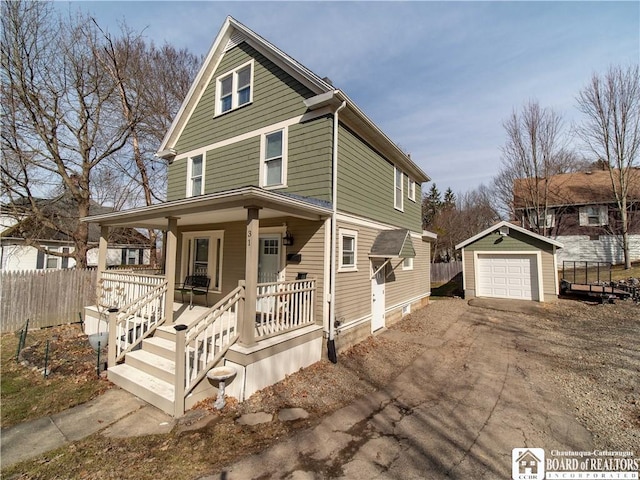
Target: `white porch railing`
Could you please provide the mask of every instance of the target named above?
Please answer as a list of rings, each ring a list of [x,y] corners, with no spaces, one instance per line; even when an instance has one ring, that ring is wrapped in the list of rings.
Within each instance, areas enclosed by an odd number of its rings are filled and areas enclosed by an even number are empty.
[[[138,298],[121,309],[109,312],[109,356],[108,363],[111,367],[124,358],[125,354],[137,346],[145,338],[155,331],[157,327],[166,321],[165,300],[167,293],[167,281],[164,282],[147,292],[145,296]]]
[[[256,340],[260,340],[314,323],[316,280],[312,279],[258,284],[256,316]]]
[[[238,319],[241,315],[244,298],[244,285],[239,286],[189,326],[176,326],[176,352],[175,401],[176,415],[182,415],[184,411],[184,404],[185,398],[190,392],[215,364],[219,362],[228,350],[238,340]]]
[[[147,296],[153,290],[166,281],[164,276],[143,274],[131,272],[119,271],[105,271],[101,273],[99,284],[101,292],[98,305],[104,308],[117,308],[121,309],[139,299]]]

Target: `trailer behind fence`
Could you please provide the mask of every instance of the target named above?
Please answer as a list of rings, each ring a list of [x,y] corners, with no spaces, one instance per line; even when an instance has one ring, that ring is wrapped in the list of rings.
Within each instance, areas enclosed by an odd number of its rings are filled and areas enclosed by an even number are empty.
[[[96,295],[96,270],[82,269],[63,270],[0,272],[0,325],[1,333],[14,332],[22,328],[28,318],[30,328],[40,328],[72,323],[79,321],[79,313],[83,311],[84,307],[95,303]]]

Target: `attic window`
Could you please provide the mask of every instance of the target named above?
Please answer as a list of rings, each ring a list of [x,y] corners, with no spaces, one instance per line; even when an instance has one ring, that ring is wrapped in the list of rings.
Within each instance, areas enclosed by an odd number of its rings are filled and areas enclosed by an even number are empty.
[[[253,68],[254,62],[252,60],[231,71],[225,73],[217,77],[216,84],[216,116],[251,103],[253,99]]]

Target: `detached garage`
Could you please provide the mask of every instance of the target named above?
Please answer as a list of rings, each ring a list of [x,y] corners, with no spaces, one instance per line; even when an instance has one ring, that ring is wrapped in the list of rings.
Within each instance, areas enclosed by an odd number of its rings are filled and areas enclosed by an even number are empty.
[[[463,287],[466,298],[485,297],[540,301],[549,301],[557,298],[559,289],[557,271],[556,250],[563,247],[561,243],[534,233],[505,221],[492,227],[457,245],[456,249],[462,249],[463,273]]]

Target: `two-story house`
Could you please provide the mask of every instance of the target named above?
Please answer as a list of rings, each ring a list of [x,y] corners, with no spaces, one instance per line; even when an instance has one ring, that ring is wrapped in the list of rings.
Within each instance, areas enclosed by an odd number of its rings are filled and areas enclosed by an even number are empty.
[[[76,266],[75,258],[67,255],[74,252],[75,244],[71,235],[78,221],[77,215],[72,214],[77,210],[73,204],[73,199],[64,194],[54,198],[37,200],[39,206],[47,217],[56,217],[59,228],[43,225],[38,222],[28,206],[15,205],[3,206],[0,215],[0,271],[53,270],[72,268]],[[106,255],[106,265],[114,268],[149,265],[151,247],[149,239],[134,228],[118,228],[110,230],[109,245]],[[101,231],[97,225],[90,225],[88,235],[89,249],[87,253],[87,265],[91,267],[97,266],[98,252],[97,246]],[[92,203],[89,210],[94,214],[112,212],[111,208]]]
[[[515,223],[561,242],[565,247],[557,254],[561,266],[563,261],[594,261],[616,263],[624,263],[621,232],[621,217],[616,201],[609,170],[592,170],[555,175],[548,178],[535,180],[531,178],[517,180],[514,184]],[[630,256],[632,261],[640,260],[640,169],[632,169],[628,195],[629,236]]]
[[[241,400],[290,374],[321,359],[325,352],[335,361],[335,353],[425,304],[430,294],[429,265],[429,233],[421,229],[421,184],[430,178],[360,110],[348,96],[236,20],[228,16],[157,154],[169,163],[166,203],[84,219],[101,225],[104,237],[114,227],[133,226],[165,230],[165,275],[152,277],[101,273],[103,304],[122,308],[110,315],[109,379],[177,416],[201,397],[212,394],[205,377],[210,368],[224,364],[238,372],[226,391]],[[188,298],[214,307],[191,306],[179,284],[199,278],[199,295]],[[124,285],[137,285],[136,299]]]

